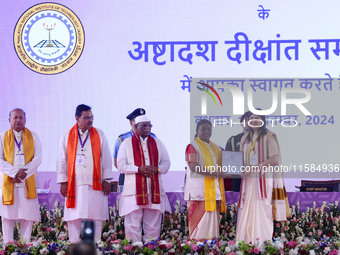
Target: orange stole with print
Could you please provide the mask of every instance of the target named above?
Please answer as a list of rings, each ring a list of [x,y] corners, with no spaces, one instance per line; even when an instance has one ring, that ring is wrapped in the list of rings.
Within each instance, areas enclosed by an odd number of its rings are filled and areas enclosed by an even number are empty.
[[[34,155],[34,140],[32,135],[30,131],[25,127],[22,132],[22,139],[23,149],[25,157],[25,166],[33,159]],[[8,162],[13,165],[14,161],[15,145],[15,139],[13,129],[9,129],[5,134],[4,143],[4,159]],[[4,174],[3,187],[3,205],[14,205],[14,183],[12,178]],[[25,180],[26,194],[26,199],[33,199],[37,198],[35,180],[34,174]]]
[[[137,205],[144,205],[148,204],[147,184],[147,180],[145,176],[138,173],[135,174],[136,180],[136,195]],[[132,145],[134,157],[134,162],[137,167],[145,166],[145,160],[144,155],[139,136],[136,133],[132,138]],[[148,154],[149,152],[150,165],[158,167],[158,150],[156,142],[154,138],[149,136],[147,140]],[[159,185],[158,172],[151,177],[151,202],[154,204],[160,204],[160,189]]]
[[[72,128],[69,133],[67,147],[68,169],[68,180],[67,195],[67,199],[66,204],[67,208],[75,208],[76,197],[75,196],[75,163],[77,151],[78,139],[78,126],[76,123]],[[96,129],[92,127],[89,131],[90,138],[91,142],[92,153],[93,159],[93,190],[102,190],[101,177],[101,148],[100,137]]]

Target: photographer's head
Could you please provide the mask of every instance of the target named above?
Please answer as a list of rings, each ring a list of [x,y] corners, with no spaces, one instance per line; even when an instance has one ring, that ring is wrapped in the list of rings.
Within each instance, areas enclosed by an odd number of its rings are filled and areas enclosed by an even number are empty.
[[[70,254],[73,255],[96,255],[96,249],[93,243],[92,243],[81,241],[71,248],[71,250]]]

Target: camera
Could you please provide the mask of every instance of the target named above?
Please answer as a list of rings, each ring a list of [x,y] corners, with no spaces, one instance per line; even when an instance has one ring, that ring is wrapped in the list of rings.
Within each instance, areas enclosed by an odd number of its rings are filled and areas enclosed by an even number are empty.
[[[82,222],[80,234],[80,239],[85,242],[92,243],[94,243],[94,234],[95,236],[94,222],[90,220],[83,220]]]

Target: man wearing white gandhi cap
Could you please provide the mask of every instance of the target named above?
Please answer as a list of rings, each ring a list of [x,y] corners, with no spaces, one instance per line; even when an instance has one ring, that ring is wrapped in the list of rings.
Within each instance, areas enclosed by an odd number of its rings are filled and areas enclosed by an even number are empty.
[[[143,240],[157,239],[160,235],[162,215],[165,211],[171,212],[171,208],[163,187],[161,176],[169,171],[170,163],[169,157],[166,149],[162,142],[158,139],[150,136],[151,126],[151,121],[147,115],[142,115],[135,118],[135,124],[136,130],[135,135],[124,140],[119,149],[117,160],[118,171],[125,174],[125,181],[123,190],[121,195],[119,212],[121,216],[125,216],[125,232],[127,240],[138,241],[142,241],[142,228],[144,231]]]

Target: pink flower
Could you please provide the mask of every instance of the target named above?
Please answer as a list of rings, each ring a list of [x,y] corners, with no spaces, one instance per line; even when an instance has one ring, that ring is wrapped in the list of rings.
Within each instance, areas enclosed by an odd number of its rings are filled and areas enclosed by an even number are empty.
[[[113,229],[113,225],[109,225],[109,229]]]
[[[229,241],[229,244],[232,245],[234,244],[234,241]]]
[[[310,236],[312,236],[313,233],[311,231],[307,234]]]
[[[48,230],[49,232],[53,230],[51,228],[47,228],[47,232]]]
[[[197,249],[197,246],[195,244],[191,244],[193,245],[191,246],[194,252],[195,251],[196,253]]]
[[[285,231],[288,231],[289,229],[288,225],[287,227],[286,225],[284,228]]]
[[[250,255],[253,251],[251,247],[248,251],[249,254],[250,252]]]
[[[148,249],[152,249],[154,246],[150,244],[149,246],[148,244]]]
[[[322,231],[320,230],[318,230],[318,236],[321,236],[322,235]]]
[[[4,255],[5,254],[3,249],[2,251],[1,249],[0,254],[0,255]]]
[[[119,232],[119,234],[122,234],[123,233],[121,229]]]
[[[180,223],[179,225],[178,223],[177,228],[180,229],[181,227]]]
[[[114,253],[118,255],[119,253],[119,251],[118,250],[114,250]]]
[[[260,250],[258,248],[254,248],[254,252],[255,254],[259,254]]]
[[[124,249],[128,251],[132,250],[132,246],[124,246]]]
[[[121,240],[116,240],[112,243],[116,243],[116,244],[121,242],[119,241]]]
[[[168,248],[171,248],[172,246],[172,242],[170,242],[166,244],[167,249]]]
[[[280,223],[276,223],[276,225],[279,229],[280,226]]]
[[[60,237],[61,240],[65,240],[65,236],[64,235]]]

